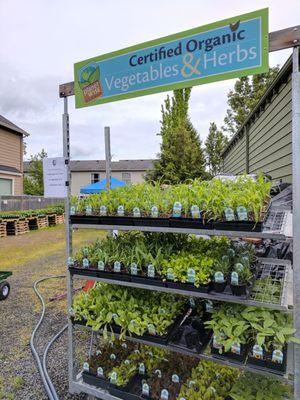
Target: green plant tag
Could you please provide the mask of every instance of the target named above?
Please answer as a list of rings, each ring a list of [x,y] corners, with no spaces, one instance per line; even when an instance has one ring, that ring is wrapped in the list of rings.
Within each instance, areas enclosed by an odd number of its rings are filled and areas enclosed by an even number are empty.
[[[124,206],[120,205],[119,207],[118,205],[117,211],[117,215],[120,216],[124,216],[125,210],[124,211]]]
[[[220,283],[224,283],[224,275],[221,271],[217,271],[214,275],[214,278],[215,282]]]
[[[156,331],[154,325],[152,324],[148,324],[148,331],[150,334],[151,335],[156,335]]]
[[[190,283],[194,284],[195,282],[195,278],[196,274],[194,269],[190,268],[189,268],[187,272],[187,277],[188,283]]]
[[[97,376],[99,377],[103,377],[104,373],[103,368],[102,367],[98,367],[97,370]]]
[[[83,370],[87,372],[89,372],[89,363],[85,362],[83,365]]]
[[[114,272],[118,272],[117,273],[121,272],[121,263],[117,261],[115,262],[114,263]]]
[[[163,400],[168,400],[169,398],[169,394],[168,390],[164,389],[161,391],[161,394],[160,399]]]
[[[85,214],[88,215],[92,215],[92,207],[89,205],[88,204],[85,208]]]
[[[213,337],[213,347],[216,349],[222,349],[223,345],[218,341],[218,338],[215,334]]]
[[[75,215],[76,213],[76,207],[75,206],[71,206],[70,209],[70,215]]]
[[[117,374],[116,372],[112,372],[111,374],[110,381],[112,384],[116,384],[117,378]]]
[[[103,261],[98,261],[98,270],[103,271],[104,271],[105,267],[105,265]]]
[[[272,352],[272,362],[278,364],[282,364],[283,362],[283,352],[281,350],[277,349]]]
[[[237,272],[235,271],[234,270],[231,274],[231,284],[234,285],[238,285],[239,283],[239,277]]]
[[[134,207],[133,210],[133,216],[136,217],[141,217],[141,213],[139,208],[138,207]]]
[[[68,267],[73,267],[74,265],[74,259],[72,257],[68,257],[67,262]]]
[[[147,396],[151,395],[150,394],[150,389],[148,384],[147,383],[143,383],[142,388],[142,395]]]
[[[191,214],[192,218],[197,219],[201,218],[200,217],[200,211],[198,206],[197,205],[193,205],[192,207],[191,205]]]
[[[131,272],[131,275],[137,275],[138,272],[137,265],[136,263],[132,263],[130,268]]]
[[[235,219],[235,217],[233,209],[229,207],[226,207],[224,210],[225,217],[226,221],[234,221]]]
[[[113,353],[111,353],[110,358],[111,360],[115,360],[116,359],[116,355]]]
[[[172,267],[171,269],[170,267],[167,271],[167,279],[171,281],[174,281],[174,275]]]
[[[241,263],[236,263],[234,267],[235,271],[239,272],[238,273],[243,271],[244,269],[244,265]]]
[[[89,268],[89,260],[86,258],[85,257],[82,261],[82,264],[83,268]]]
[[[148,277],[153,278],[155,277],[155,267],[151,264],[149,264],[147,268],[147,273]]]
[[[177,374],[173,374],[172,377],[172,382],[175,383],[179,383],[179,379],[180,380],[178,375]]]
[[[211,312],[213,309],[213,305],[212,301],[208,300],[205,304],[205,308],[207,312]]]
[[[254,358],[259,359],[263,359],[263,350],[262,346],[256,344],[256,345],[253,346],[252,353]]]
[[[181,203],[179,202],[175,202],[173,206],[173,217],[176,218],[181,217],[182,207]]]
[[[162,376],[161,370],[157,369],[156,369],[154,373],[156,375],[157,375],[158,378],[161,378]]]
[[[101,206],[100,207],[100,216],[107,216],[107,207],[103,205]]]
[[[230,349],[232,353],[240,355],[241,353],[241,347],[240,343],[236,342],[234,342]]]
[[[145,373],[145,367],[144,363],[140,363],[139,366],[139,373],[140,375],[144,375]]]
[[[239,222],[240,221],[246,221],[248,220],[248,216],[247,209],[243,206],[238,206],[236,210],[237,210],[237,214]]]
[[[158,207],[154,206],[151,208],[151,217],[154,218],[158,218]]]

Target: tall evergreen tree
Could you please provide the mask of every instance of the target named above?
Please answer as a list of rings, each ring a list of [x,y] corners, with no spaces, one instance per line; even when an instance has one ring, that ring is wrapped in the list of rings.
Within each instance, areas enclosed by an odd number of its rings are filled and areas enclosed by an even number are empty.
[[[221,130],[218,130],[217,126],[214,122],[210,124],[209,133],[206,139],[205,144],[205,149],[207,165],[209,169],[210,174],[213,176],[222,170],[222,166],[223,162],[221,154],[228,142],[228,138],[225,136]]]
[[[175,90],[171,99],[168,95],[162,107],[162,112],[161,127],[159,135],[162,137],[162,141],[158,160],[154,164],[154,170],[150,172],[147,178],[151,180],[156,180],[161,179],[173,183],[183,182],[188,179],[193,179],[199,177],[206,178],[205,163],[205,158],[198,133],[191,123],[188,113],[189,103],[191,88]]]

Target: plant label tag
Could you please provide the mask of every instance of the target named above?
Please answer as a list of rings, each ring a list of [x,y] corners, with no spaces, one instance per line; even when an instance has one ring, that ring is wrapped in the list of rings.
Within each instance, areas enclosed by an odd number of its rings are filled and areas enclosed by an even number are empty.
[[[234,285],[238,285],[239,283],[239,277],[237,272],[235,271],[234,270],[231,274],[231,284]]]
[[[242,262],[245,266],[250,267],[250,264],[249,257],[244,255],[245,256],[242,256],[241,260]]]
[[[146,383],[145,382],[142,386],[142,395],[147,396],[151,395],[150,394],[150,389],[148,384]]]
[[[103,368],[102,367],[98,367],[97,370],[97,376],[99,377],[103,377],[104,373]]]
[[[151,217],[154,218],[158,218],[158,207],[154,206],[151,208]]]
[[[241,263],[236,263],[234,268],[236,268],[234,269],[238,272],[242,272],[244,269],[244,265]]]
[[[234,249],[231,248],[227,250],[229,251],[227,252],[229,257],[232,258],[236,257],[235,256],[235,252]]]
[[[181,217],[182,207],[181,203],[179,202],[175,202],[173,206],[173,216],[174,218],[178,218]]]
[[[92,215],[92,207],[89,205],[88,204],[85,208],[85,214],[88,215]]]
[[[248,220],[248,216],[247,209],[243,206],[238,206],[236,210],[237,210],[238,220],[241,221],[246,221]]]
[[[89,260],[86,258],[85,257],[82,261],[82,264],[83,268],[89,268]]]
[[[283,352],[281,350],[277,349],[278,350],[274,350],[272,354],[272,361],[273,363],[282,364],[283,362]]]
[[[130,360],[126,359],[124,362],[125,365],[129,365],[130,364]]]
[[[163,400],[168,400],[169,398],[169,394],[168,390],[164,389],[161,391],[161,395],[160,399]]]
[[[110,379],[110,382],[113,384],[115,384],[117,380],[117,373],[116,372],[112,372]]]
[[[107,207],[103,205],[101,206],[100,207],[100,216],[107,216]]]
[[[119,207],[118,205],[117,214],[119,216],[124,216],[125,211],[124,210],[124,206],[120,205]]]
[[[152,324],[148,324],[148,331],[150,334],[151,335],[156,335],[156,331],[154,325]]]
[[[224,275],[221,271],[217,271],[214,275],[214,278],[215,282],[220,283],[224,283]]]
[[[69,307],[68,313],[69,311],[69,316],[72,317],[76,316],[75,315],[75,313],[72,307],[70,309]]]
[[[76,213],[76,207],[75,206],[71,206],[70,209],[70,215],[75,215]]]
[[[196,274],[194,269],[190,268],[189,268],[187,272],[187,277],[188,283],[190,283],[194,284],[195,282],[195,278]]]
[[[205,308],[207,312],[211,312],[213,309],[213,304],[209,299],[205,304]]]
[[[134,352],[136,354],[140,354],[140,351],[137,349],[135,349]]]
[[[152,357],[153,359],[153,353],[150,351],[148,351],[147,353],[151,359]]]
[[[229,263],[229,256],[227,255],[223,255],[221,259],[223,263]]]
[[[122,347],[126,349],[127,349],[127,344],[126,343],[122,343],[121,347]]]
[[[189,300],[190,307],[195,308],[196,306],[196,305],[195,301],[193,297],[190,297]]]
[[[213,337],[213,347],[216,349],[220,349],[224,346],[220,343],[219,344],[218,338],[215,334]]]
[[[115,262],[114,263],[114,272],[118,272],[117,273],[121,272],[121,263],[117,261]]]
[[[138,272],[137,265],[136,263],[132,263],[130,268],[131,272],[131,275],[137,275]]]
[[[133,216],[136,217],[141,217],[141,213],[139,208],[138,207],[134,207],[133,210]]]
[[[179,379],[180,380],[178,375],[177,374],[173,374],[172,377],[172,382],[175,383],[179,383]]]
[[[110,358],[111,360],[115,360],[116,359],[116,355],[113,353],[111,353]]]
[[[226,207],[224,210],[225,217],[226,221],[234,221],[235,219],[235,217],[233,209],[229,207]]]
[[[105,265],[103,261],[98,261],[98,270],[103,271],[104,271],[105,267]]]
[[[85,249],[84,247],[83,252],[84,257],[88,257],[89,253],[89,251],[86,247]]]
[[[190,388],[194,386],[196,382],[192,380],[188,382],[188,387]]]
[[[164,308],[160,308],[162,309],[159,309],[159,314],[163,315],[166,314],[166,310]]]
[[[263,359],[263,351],[262,346],[256,345],[254,345],[253,347],[252,354],[253,352],[253,357],[257,359]]]
[[[167,279],[171,281],[174,281],[174,275],[172,267],[171,269],[170,267],[167,271]]]
[[[162,376],[161,370],[157,369],[156,369],[154,373],[156,375],[157,375],[158,378],[161,378]]]
[[[68,257],[67,263],[68,267],[73,267],[74,265],[74,259],[72,257]]]
[[[231,347],[231,351],[232,353],[240,355],[241,353],[241,347],[240,343],[236,342],[235,341]]]
[[[97,357],[98,356],[102,354],[101,350],[97,350],[96,353]]]
[[[193,205],[192,207],[191,205],[191,214],[192,218],[197,219],[201,218],[200,217],[200,211],[198,206],[197,205]]]
[[[140,363],[139,366],[139,373],[140,375],[144,375],[145,373],[145,367],[144,363]]]
[[[147,269],[147,273],[148,277],[153,278],[155,277],[155,269],[153,265],[151,264],[149,264]]]
[[[83,365],[83,370],[87,372],[89,372],[89,363],[85,362]]]

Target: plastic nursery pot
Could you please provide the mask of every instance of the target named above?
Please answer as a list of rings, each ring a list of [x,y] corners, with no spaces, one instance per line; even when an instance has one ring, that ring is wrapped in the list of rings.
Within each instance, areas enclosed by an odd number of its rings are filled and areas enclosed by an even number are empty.
[[[266,368],[283,373],[287,372],[286,371],[287,361],[287,347],[285,346],[282,350],[283,355],[283,359],[282,362],[280,362],[272,361],[272,351],[266,353],[266,360],[265,364]]]
[[[253,355],[251,351],[249,352],[247,360],[247,364],[253,365],[256,366],[265,368],[266,366],[266,353],[263,349],[263,358],[258,358]]]
[[[133,393],[136,390],[131,390],[136,387],[140,387],[141,385],[141,380],[140,376],[136,375],[134,377],[130,379],[126,386],[121,387],[111,383],[109,384],[108,389],[109,393],[114,396],[120,399],[127,400],[141,400],[141,396],[139,394]]]
[[[92,374],[86,371],[83,371],[82,375],[83,381],[84,382],[90,385],[101,388],[106,390],[107,389],[109,384],[109,380],[105,378],[100,377]]]
[[[226,288],[227,284],[227,282],[226,281],[222,282],[217,282],[213,281],[212,288],[212,290],[218,293],[223,293]]]
[[[222,356],[228,359],[237,361],[243,363],[245,362],[248,352],[248,346],[243,344],[241,344],[240,351],[240,353],[229,351],[222,354]]]
[[[233,295],[236,296],[246,296],[247,294],[247,284],[243,284],[237,285],[230,284],[230,287]]]
[[[202,285],[198,287],[197,287],[193,284],[189,283],[185,283],[170,281],[167,280],[165,283],[167,287],[176,289],[194,292],[207,293],[208,293],[211,287],[210,284],[206,285]]]

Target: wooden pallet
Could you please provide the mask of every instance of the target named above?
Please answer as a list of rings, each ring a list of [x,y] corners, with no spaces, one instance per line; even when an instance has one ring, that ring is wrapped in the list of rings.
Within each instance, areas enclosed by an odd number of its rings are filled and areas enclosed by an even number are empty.
[[[28,223],[29,230],[37,230],[38,228],[38,219],[35,215],[35,217],[31,216],[33,217],[27,217],[26,219]]]
[[[5,221],[1,221],[0,219],[0,237],[5,237],[7,236],[6,223]]]
[[[56,214],[52,214],[50,215],[51,214],[47,215],[48,223],[49,226],[55,226],[56,224]]]
[[[63,224],[64,222],[64,216],[62,213],[61,215],[57,215],[55,216],[55,220],[57,225],[59,224]]]
[[[29,232],[29,224],[26,218],[22,219],[17,220],[16,226],[15,235],[19,235],[24,234],[28,232]]]
[[[49,223],[48,225],[48,220],[47,216],[39,216],[38,215],[37,220],[38,229],[42,229],[43,228],[48,227]]]

